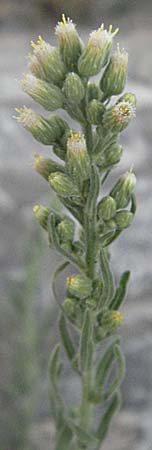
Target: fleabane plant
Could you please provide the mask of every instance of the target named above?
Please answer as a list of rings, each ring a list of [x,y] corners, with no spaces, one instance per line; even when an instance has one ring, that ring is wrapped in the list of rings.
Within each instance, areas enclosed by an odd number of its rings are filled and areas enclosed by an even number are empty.
[[[51,157],[46,158],[36,153],[33,165],[35,169],[47,182],[49,186],[57,195],[67,212],[64,214],[58,213],[43,205],[34,205],[34,213],[38,221],[47,233],[50,247],[55,249],[61,256],[61,263],[55,272],[53,280],[53,291],[59,307],[59,330],[61,344],[57,344],[52,353],[49,367],[51,410],[56,430],[54,450],[99,450],[107,434],[111,420],[120,405],[120,388],[124,375],[124,360],[117,331],[123,320],[122,314],[119,310],[124,299],[130,272],[125,271],[116,287],[110,264],[109,246],[127,228],[132,224],[136,208],[134,189],[136,181],[132,168],[128,168],[115,183],[114,187],[103,196],[102,187],[108,176],[120,161],[123,150],[119,140],[120,134],[135,116],[136,102],[135,95],[130,92],[122,93],[126,82],[128,54],[117,45],[116,50],[110,55],[114,39],[119,29],[113,31],[111,25],[107,31],[103,24],[96,30],[91,33],[86,44],[82,42],[73,22],[63,16],[62,21],[57,24],[55,32],[58,40],[58,47],[54,47],[40,37],[35,45],[32,41],[33,53],[29,55],[29,66],[31,74],[23,74],[22,84],[23,90],[48,111],[49,115],[38,114],[25,106],[19,110],[17,120],[42,144],[52,146]],[[76,405],[64,403],[60,390],[60,380],[62,376],[62,345],[72,368],[79,378],[81,389],[80,403]],[[57,295],[56,286],[58,275],[71,263],[74,272],[66,278],[66,296],[60,300]],[[70,117],[78,122],[80,131],[70,129],[69,125],[55,110],[64,109]],[[99,82],[95,83],[90,77],[98,74]],[[53,154],[59,157],[53,159]]]

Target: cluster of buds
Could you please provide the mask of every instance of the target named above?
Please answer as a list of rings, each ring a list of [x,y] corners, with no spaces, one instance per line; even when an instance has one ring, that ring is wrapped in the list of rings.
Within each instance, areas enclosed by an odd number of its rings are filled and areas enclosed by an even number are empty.
[[[99,235],[102,241],[102,245],[109,245],[109,240],[116,232],[120,232],[127,228],[131,225],[133,218],[133,213],[125,209],[131,201],[132,196],[136,182],[136,178],[134,174],[131,169],[121,176],[108,196],[103,197],[98,204],[98,225]],[[108,241],[107,238],[107,233],[108,235]]]
[[[126,82],[128,58],[128,54],[117,45],[117,50],[110,56],[113,40],[119,29],[113,31],[111,25],[107,31],[103,24],[90,34],[88,41],[84,46],[81,40],[75,26],[71,20],[63,15],[62,21],[57,24],[56,31],[59,47],[54,47],[47,43],[39,36],[37,43],[32,43],[33,53],[29,55],[29,68],[33,74],[24,74],[22,80],[22,89],[48,111],[64,109],[81,124],[82,132],[71,131],[67,122],[61,117],[55,113],[44,117],[25,106],[16,112],[20,113],[17,118],[36,140],[46,145],[52,145],[54,154],[60,158],[60,163],[51,158],[45,158],[36,153],[33,167],[49,184],[61,201],[80,222],[81,226],[80,241],[74,242],[74,222],[68,218],[55,218],[55,230],[59,244],[73,254],[81,254],[81,262],[84,266],[86,248],[85,225],[86,203],[92,184],[91,178],[92,162],[102,172],[111,170],[120,160],[122,153],[122,147],[118,141],[119,134],[129,123],[131,119],[135,115],[136,99],[133,93],[123,93],[111,107],[107,106],[107,99],[122,93]],[[98,249],[98,239],[101,246],[107,246],[120,232],[131,224],[133,217],[133,212],[125,209],[130,203],[135,184],[135,175],[130,171],[122,175],[109,194],[98,202],[95,214],[97,225],[94,235],[94,240]],[[48,217],[51,211],[47,208],[37,204],[34,208],[34,214],[44,229],[48,229]],[[86,296],[82,306],[96,304],[95,296],[91,291]],[[99,84],[89,81],[90,77],[99,73],[102,68],[104,68]],[[79,290],[83,292],[82,281],[79,277],[75,281],[72,277],[72,283],[78,282]],[[68,300],[73,297],[74,284],[71,284],[68,293]],[[87,133],[87,128],[92,135],[90,147],[90,137]]]
[[[92,367],[94,346],[107,337],[113,335],[121,324],[122,318],[119,308],[125,296],[129,272],[123,274],[116,289],[109,261],[109,245],[125,229],[130,226],[136,209],[134,191],[136,179],[132,169],[121,176],[108,194],[100,199],[100,189],[110,172],[120,160],[123,149],[119,142],[120,133],[126,128],[135,115],[136,103],[135,95],[129,92],[123,93],[127,76],[128,54],[117,45],[117,49],[110,55],[114,39],[119,29],[113,31],[111,24],[106,31],[103,24],[89,35],[88,41],[84,44],[79,36],[74,23],[63,15],[56,27],[57,47],[52,46],[40,37],[36,44],[32,42],[33,53],[29,55],[29,68],[32,74],[24,74],[22,80],[22,89],[47,111],[63,110],[73,119],[77,120],[80,131],[71,130],[67,122],[58,113],[49,114],[45,117],[26,107],[17,110],[18,114],[17,120],[29,131],[36,140],[45,145],[52,146],[50,157],[44,157],[36,153],[33,167],[48,183],[49,187],[54,191],[63,205],[70,213],[63,216],[47,207],[36,205],[33,209],[35,217],[44,230],[48,233],[49,243],[65,260],[55,273],[53,285],[54,294],[56,297],[55,281],[58,274],[70,263],[76,267],[78,273],[67,277],[66,284],[66,298],[60,305],[62,313],[59,324],[62,341],[71,365],[82,376],[83,392],[82,403],[80,409],[80,428],[78,419],[75,425],[73,416],[66,422],[62,416],[61,398],[57,393],[57,381],[60,371],[57,359],[59,348],[55,349],[51,361],[50,371],[53,390],[53,405],[57,426],[62,423],[61,429],[57,430],[56,448],[71,448],[72,442],[76,443],[77,448],[99,448],[106,433],[112,415],[118,405],[117,392],[121,383],[123,359],[118,345],[108,347],[96,370]],[[95,388],[92,397],[96,403],[102,398],[112,398],[97,430],[93,436],[88,422],[92,385],[94,374],[103,390],[105,376],[112,364],[115,357],[118,368],[116,378],[107,391],[99,395]],[[76,352],[67,325],[69,321],[74,325],[80,339]],[[97,75],[103,69],[98,83],[93,82],[90,77]],[[122,95],[113,101],[112,96]]]

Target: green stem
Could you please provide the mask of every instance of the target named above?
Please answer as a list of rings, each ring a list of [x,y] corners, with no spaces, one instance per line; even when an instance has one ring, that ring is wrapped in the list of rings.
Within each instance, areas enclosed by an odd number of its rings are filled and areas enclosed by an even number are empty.
[[[93,141],[92,130],[92,126],[88,123],[90,122],[86,122],[86,123],[83,130],[84,130],[84,134],[85,136],[86,142],[88,153],[90,157],[91,161],[92,160],[93,148]]]

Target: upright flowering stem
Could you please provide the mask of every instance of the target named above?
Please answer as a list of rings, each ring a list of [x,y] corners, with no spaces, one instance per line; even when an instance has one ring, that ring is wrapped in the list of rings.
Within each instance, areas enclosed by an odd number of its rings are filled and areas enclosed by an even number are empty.
[[[123,149],[119,142],[119,135],[128,125],[135,114],[136,98],[131,92],[122,93],[126,80],[128,54],[117,45],[117,49],[110,58],[113,39],[119,30],[112,31],[112,25],[106,31],[103,24],[90,34],[88,41],[84,46],[72,21],[63,15],[62,22],[58,23],[56,30],[59,46],[54,48],[40,37],[35,45],[32,41],[33,54],[29,57],[30,61],[29,65],[32,75],[23,75],[22,86],[24,91],[48,111],[54,111],[62,107],[79,124],[80,132],[70,129],[68,123],[56,113],[44,117],[25,107],[17,109],[18,115],[17,120],[42,144],[52,146],[53,154],[58,156],[61,161],[43,157],[36,153],[33,166],[55,192],[61,202],[67,210],[66,214],[54,211],[42,205],[35,205],[33,211],[38,222],[48,234],[50,248],[54,248],[64,260],[55,271],[52,284],[54,295],[60,310],[59,327],[61,342],[72,369],[76,372],[81,384],[81,397],[79,405],[65,405],[60,392],[59,383],[62,372],[60,358],[60,343],[56,346],[51,355],[49,370],[51,410],[56,430],[54,450],[99,450],[107,434],[111,420],[120,404],[119,391],[124,375],[124,358],[120,345],[120,338],[115,334],[122,321],[122,315],[119,309],[125,297],[130,271],[123,272],[117,287],[111,269],[109,255],[109,246],[132,222],[136,209],[136,204],[134,191],[136,180],[132,168],[121,176],[107,195],[101,197],[100,186],[104,184],[110,173],[120,161]],[[56,287],[58,276],[71,263],[79,272],[66,277],[66,297],[63,301],[58,298]],[[97,404],[104,404],[101,420],[95,420]],[[103,69],[99,84],[89,81],[90,77],[99,73]],[[112,96],[123,94],[115,101]],[[102,342],[101,356],[99,350]]]

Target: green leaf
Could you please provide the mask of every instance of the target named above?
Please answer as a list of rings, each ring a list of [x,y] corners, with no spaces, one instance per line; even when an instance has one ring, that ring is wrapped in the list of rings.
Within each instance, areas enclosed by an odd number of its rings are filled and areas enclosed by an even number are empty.
[[[50,362],[49,367],[49,373],[50,379],[52,382],[53,384],[56,380],[56,378],[58,370],[58,358],[60,349],[60,345],[58,344],[57,343],[51,354]]]
[[[101,388],[101,386],[103,386],[108,375],[108,373],[114,361],[115,355],[114,351],[115,347],[115,346],[119,341],[118,337],[117,339],[108,346],[106,350],[97,367],[95,379],[95,385],[96,389]]]
[[[82,330],[82,333],[80,343],[80,368],[82,371],[83,372],[87,372],[90,370],[92,358],[93,348],[92,329],[91,313],[90,313],[89,309],[86,309],[84,319]]]
[[[65,423],[61,429],[62,430],[58,432],[57,439],[56,443],[55,450],[68,450],[72,439],[73,435],[72,431],[68,424]]]
[[[71,337],[68,330],[66,320],[64,314],[61,314],[59,322],[59,328],[62,341],[63,345],[69,360],[70,361],[72,366],[79,372],[78,369],[76,362],[76,353],[75,348],[72,341]]]
[[[82,445],[86,445],[91,444],[97,445],[98,441],[97,437],[91,433],[87,432],[82,428],[71,420],[70,419],[69,423],[71,427],[75,433],[78,439],[81,443]]]
[[[120,397],[117,392],[113,397],[108,406],[101,420],[97,429],[96,436],[99,439],[100,443],[96,450],[99,450],[101,444],[105,438],[107,434],[111,420],[112,420],[112,418],[116,412],[116,411],[120,405]]]
[[[100,304],[102,306],[108,305],[113,295],[114,291],[114,282],[112,273],[110,269],[107,252],[107,250],[102,248],[100,255],[101,268],[103,276],[103,292],[101,297]]]
[[[130,276],[130,271],[127,271],[123,273],[120,280],[118,288],[117,287],[115,295],[113,298],[109,306],[110,309],[114,310],[118,310],[124,299],[126,294],[127,286]]]
[[[53,213],[51,213],[48,218],[48,233],[50,242],[52,242],[58,253],[62,254],[65,257],[72,263],[77,267],[78,267],[81,269],[85,268],[84,267],[84,265],[81,260],[73,255],[72,252],[70,252],[62,248],[62,247],[60,244],[56,229],[56,226],[55,217]]]
[[[121,350],[119,345],[115,345],[114,348],[114,352],[117,365],[117,372],[116,376],[114,380],[111,384],[109,388],[104,394],[103,398],[106,399],[107,399],[115,393],[113,392],[116,392],[120,386],[123,380],[125,373],[125,359],[123,354]]]
[[[63,415],[64,407],[62,399],[57,386],[58,372],[59,374],[60,365],[58,361],[60,346],[61,345],[57,344],[51,354],[50,362],[49,367],[49,376],[51,383],[51,389],[50,396],[52,407],[52,412],[56,421],[57,426],[61,426],[63,421]]]

